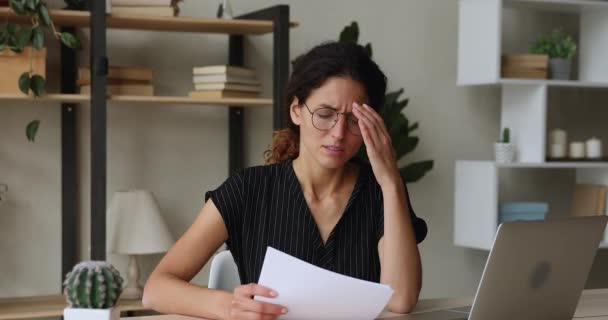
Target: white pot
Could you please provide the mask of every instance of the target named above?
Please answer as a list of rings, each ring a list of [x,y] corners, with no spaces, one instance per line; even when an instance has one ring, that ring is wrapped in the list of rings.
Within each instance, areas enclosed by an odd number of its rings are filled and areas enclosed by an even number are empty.
[[[102,309],[75,308],[68,307],[64,309],[64,320],[120,320],[120,311],[118,308]]]
[[[506,163],[515,161],[516,149],[515,145],[510,143],[494,143],[495,153],[495,158],[496,162],[502,163]]]

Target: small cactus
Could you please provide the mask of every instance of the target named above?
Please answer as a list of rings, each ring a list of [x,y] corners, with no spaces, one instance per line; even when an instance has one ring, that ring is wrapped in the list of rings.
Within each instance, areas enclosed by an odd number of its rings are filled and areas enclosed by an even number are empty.
[[[112,308],[116,303],[122,291],[123,279],[118,271],[110,263],[103,261],[83,261],[75,266],[66,276],[64,283],[64,289],[63,293],[70,307],[79,308],[86,308],[101,309]]]
[[[503,129],[501,141],[499,142],[506,143],[510,143],[510,129],[507,127],[506,127]]]

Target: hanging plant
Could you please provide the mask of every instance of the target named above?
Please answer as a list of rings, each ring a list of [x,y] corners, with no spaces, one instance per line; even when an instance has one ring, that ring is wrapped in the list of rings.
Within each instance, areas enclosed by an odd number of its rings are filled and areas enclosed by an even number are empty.
[[[50,16],[46,2],[42,0],[9,0],[9,7],[11,12],[19,16],[27,16],[30,23],[29,25],[22,25],[8,22],[8,17],[4,24],[0,25],[0,51],[6,50],[10,50],[16,53],[22,53],[26,47],[30,46],[39,51],[45,46],[44,29],[51,29],[53,36],[66,46],[73,49],[81,49],[81,44],[77,37],[71,33],[67,32],[58,32]],[[32,65],[33,55],[30,49],[29,54],[30,65],[29,70],[24,71],[17,80],[20,91],[27,95],[31,93],[36,97],[42,95],[45,89],[46,81],[44,77],[34,72]],[[26,135],[29,141],[34,141],[36,131],[39,125],[39,120],[34,120],[27,125],[26,130]]]

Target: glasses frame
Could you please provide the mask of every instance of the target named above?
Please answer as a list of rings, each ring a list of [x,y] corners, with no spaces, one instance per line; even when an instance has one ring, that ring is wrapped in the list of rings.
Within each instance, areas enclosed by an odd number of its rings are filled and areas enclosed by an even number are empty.
[[[332,129],[338,123],[340,114],[341,115],[345,115],[343,116],[348,117],[349,114],[355,116],[350,112],[339,112],[331,108],[326,107],[322,107],[318,108],[313,111],[311,111],[307,104],[304,102],[301,104],[303,104],[311,115],[311,122],[313,126],[314,127],[318,130],[323,131],[328,131]],[[313,119],[314,119],[314,114],[320,110],[329,110],[335,113],[336,115],[336,119],[333,124],[332,126],[327,129],[321,129],[317,127],[316,126]],[[350,126],[348,123],[348,118],[346,119],[347,123],[347,129],[349,133],[356,136],[360,136],[362,135],[359,130],[359,133],[353,133],[350,128]]]

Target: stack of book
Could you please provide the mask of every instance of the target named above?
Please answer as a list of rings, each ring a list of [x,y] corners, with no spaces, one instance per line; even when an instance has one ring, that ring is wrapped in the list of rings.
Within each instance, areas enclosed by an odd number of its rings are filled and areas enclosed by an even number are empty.
[[[590,184],[580,183],[575,185],[571,200],[570,215],[575,216],[581,216],[604,215],[608,213],[606,210],[607,205],[606,204],[607,198],[606,194],[608,191],[608,186],[599,184]]]
[[[149,96],[154,96],[154,88],[152,83],[153,77],[152,69],[140,67],[127,67],[111,66],[107,76],[107,91],[108,95],[126,95]],[[80,67],[78,71],[78,76],[77,85],[80,86],[80,93],[85,94],[90,94],[91,89],[90,70],[88,67]]]
[[[260,82],[258,81],[254,71],[250,69],[240,67],[221,65],[212,66],[194,67],[193,72],[194,91],[190,91],[190,97],[197,98],[251,98],[258,97],[261,90]]]
[[[177,4],[180,0],[110,0],[111,9],[109,10],[113,16],[143,16],[166,17],[171,17],[179,15],[179,8]]]

